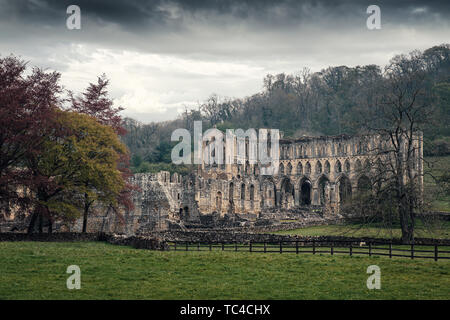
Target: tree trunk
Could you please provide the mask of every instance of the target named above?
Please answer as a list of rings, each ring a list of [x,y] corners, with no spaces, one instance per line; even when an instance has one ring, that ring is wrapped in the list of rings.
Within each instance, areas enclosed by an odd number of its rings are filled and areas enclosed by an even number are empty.
[[[85,201],[84,206],[83,221],[82,232],[85,233],[87,232],[87,226],[88,214],[90,205],[87,192],[86,194],[85,192]]]
[[[39,234],[42,234],[43,230],[43,218],[41,210],[39,213],[39,219],[38,230]]]
[[[412,208],[408,206],[408,201],[404,200],[403,199],[400,203],[399,210],[400,220],[402,235],[402,242],[405,244],[410,244],[414,242],[414,224],[415,224],[413,212],[411,212]]]
[[[38,213],[36,209],[35,209],[32,214],[28,228],[27,233],[29,234],[33,233],[35,226],[38,215]]]

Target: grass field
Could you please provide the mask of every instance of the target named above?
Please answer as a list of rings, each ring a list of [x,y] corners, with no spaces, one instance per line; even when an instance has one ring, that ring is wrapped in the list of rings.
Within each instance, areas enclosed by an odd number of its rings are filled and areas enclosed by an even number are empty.
[[[446,194],[439,192],[435,182],[432,176],[439,177],[446,173],[450,171],[450,156],[445,156],[441,157],[426,157],[424,163],[424,182],[425,200],[431,201],[431,210],[439,211],[450,212],[450,194]]]
[[[318,255],[302,254],[265,254],[242,252],[176,252],[172,251],[164,252],[143,250],[97,242],[63,243],[21,242],[0,242],[0,299],[450,299],[450,261],[439,261],[398,258]],[[66,286],[66,268],[70,265],[78,265],[81,270],[81,290],[68,290]],[[367,267],[374,264],[381,268],[381,290],[370,290],[366,288]]]
[[[334,225],[315,226],[302,228],[291,230],[286,230],[270,233],[310,236],[316,236],[329,235],[340,236],[363,237],[386,238],[388,239],[401,237],[401,231],[399,226],[395,227],[392,229],[385,228],[382,224],[373,223],[369,225],[356,224]],[[415,233],[415,237],[428,238],[441,238],[450,239],[450,221],[438,221],[425,225],[420,221],[418,221]]]

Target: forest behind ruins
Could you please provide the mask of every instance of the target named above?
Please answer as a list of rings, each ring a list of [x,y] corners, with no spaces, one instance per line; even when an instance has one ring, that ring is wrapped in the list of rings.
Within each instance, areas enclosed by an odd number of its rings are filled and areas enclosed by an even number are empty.
[[[196,105],[185,106],[185,111],[175,120],[157,123],[143,124],[133,119],[125,118],[125,127],[128,133],[121,138],[131,151],[132,157],[131,165],[134,172],[155,172],[162,169],[170,171],[187,172],[185,167],[171,165],[171,148],[178,143],[170,141],[171,134],[177,127],[192,130],[194,121],[202,120],[204,130],[215,125],[218,129],[237,128],[276,128],[283,132],[284,138],[296,138],[305,135],[309,136],[351,134],[361,133],[368,128],[365,117],[369,114],[376,116],[375,110],[380,97],[390,89],[385,83],[389,72],[395,67],[406,70],[412,66],[420,68],[424,75],[422,84],[424,102],[430,112],[426,122],[419,127],[424,132],[424,156],[445,156],[450,154],[450,107],[450,44],[444,44],[427,49],[422,52],[418,50],[393,57],[387,66],[369,65],[352,67],[342,66],[329,67],[314,73],[306,68],[292,74],[281,73],[274,75],[269,74],[262,80],[262,90],[248,97],[238,98],[222,97],[214,93],[205,101]]]

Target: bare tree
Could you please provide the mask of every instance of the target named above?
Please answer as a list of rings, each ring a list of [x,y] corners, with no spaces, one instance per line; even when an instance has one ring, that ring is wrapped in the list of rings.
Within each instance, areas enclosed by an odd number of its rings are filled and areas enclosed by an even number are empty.
[[[430,100],[424,63],[419,52],[414,52],[407,56],[396,56],[385,69],[384,76],[373,104],[367,106],[366,115],[366,133],[375,134],[376,139],[371,144],[368,150],[369,158],[367,166],[361,170],[371,170],[373,192],[365,195],[365,200],[359,203],[365,207],[363,211],[366,216],[376,217],[390,222],[399,221],[401,229],[403,242],[410,243],[414,241],[414,233],[417,215],[423,211],[423,140],[422,129],[428,123],[433,112],[433,107],[429,104]]]

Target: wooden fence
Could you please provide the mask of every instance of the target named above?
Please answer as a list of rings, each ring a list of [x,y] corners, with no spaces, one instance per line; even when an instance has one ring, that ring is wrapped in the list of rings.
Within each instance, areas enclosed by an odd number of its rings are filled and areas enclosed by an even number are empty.
[[[325,240],[321,241],[317,240],[293,240],[291,241],[269,242],[249,242],[245,243],[235,242],[198,242],[178,241],[168,242],[170,250],[179,251],[227,251],[261,253],[288,253],[303,254],[307,253],[316,254],[327,254],[334,255],[338,254],[351,256],[356,255],[381,256],[398,257],[404,257],[413,259],[418,258],[427,258],[436,260],[446,259],[450,259],[450,247],[442,245],[412,245],[393,244],[390,242],[368,242],[342,241],[333,241]]]

